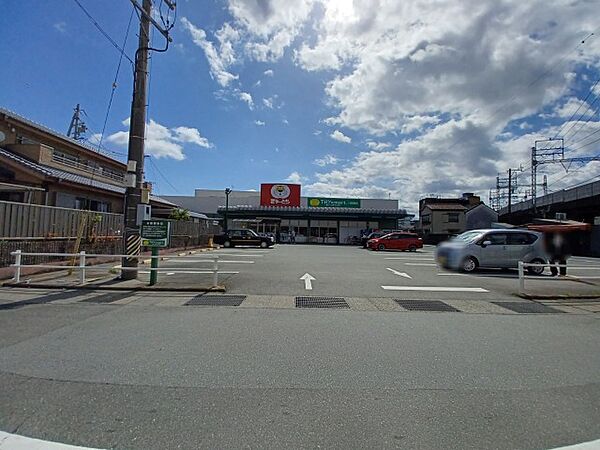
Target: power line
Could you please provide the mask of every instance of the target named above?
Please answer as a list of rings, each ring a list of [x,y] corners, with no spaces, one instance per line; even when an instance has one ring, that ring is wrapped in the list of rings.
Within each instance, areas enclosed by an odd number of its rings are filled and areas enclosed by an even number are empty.
[[[595,116],[600,110],[600,104],[598,104],[598,106],[590,113],[588,118],[585,122],[581,123],[579,123],[579,127],[578,128],[569,138],[571,140],[582,130],[584,126],[588,124]],[[600,99],[600,96],[594,100],[594,102],[588,106],[592,106],[596,101]],[[578,122],[582,119],[585,112],[583,112]]]
[[[573,150],[573,151],[581,149],[593,144],[600,141],[600,138],[599,138],[592,141],[578,147],[570,149]]]
[[[174,186],[158,167],[158,165],[154,162],[152,157],[149,157],[148,159],[153,168],[168,185],[178,194],[183,195],[179,189]]]
[[[78,0],[73,0],[80,8],[94,25],[107,40],[119,51],[127,58],[132,65],[134,65],[133,60],[125,53],[124,49],[117,44],[99,24],[83,6]]]
[[[563,135],[564,138],[578,122],[589,109],[591,105],[587,104],[587,100],[594,91],[595,87],[597,86],[600,81],[600,77],[592,86],[583,101],[579,105],[575,112],[571,116],[568,121],[565,122],[554,137],[555,140],[560,134],[563,128],[567,123],[571,123],[572,120],[584,104],[588,105],[585,110],[577,121],[573,122],[567,131]],[[595,103],[596,100],[591,104]]]
[[[123,50],[121,51],[116,71],[112,85],[111,92],[103,124],[101,135],[98,142],[98,149],[101,148],[106,129],[107,123],[112,105],[112,104],[117,86],[118,77],[119,75],[123,57],[125,55]],[[130,15],[124,39],[122,48],[124,49],[126,45],[135,9],[135,7],[132,7],[132,11]]]
[[[572,143],[572,145],[578,144],[579,143],[587,139],[591,136],[596,134],[600,132],[600,127],[599,129],[592,132],[584,137],[580,139],[575,142]]]

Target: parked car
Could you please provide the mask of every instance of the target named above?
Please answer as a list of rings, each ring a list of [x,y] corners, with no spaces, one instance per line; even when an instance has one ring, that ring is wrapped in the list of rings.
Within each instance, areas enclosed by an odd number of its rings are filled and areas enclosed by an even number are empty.
[[[258,246],[262,248],[267,248],[273,246],[275,242],[274,238],[267,236],[260,236],[255,231],[246,229],[231,229],[220,235],[214,236],[213,241],[214,243],[227,248],[237,246]]]
[[[436,260],[443,267],[468,272],[472,272],[478,268],[517,268],[519,261],[542,264],[547,263],[547,256],[544,249],[543,237],[541,233],[522,229],[479,229],[465,232],[445,242],[438,244],[436,251]],[[544,272],[544,267],[528,267],[528,273],[539,275]]]
[[[379,250],[390,250],[415,251],[418,249],[423,247],[423,242],[421,238],[419,238],[417,234],[405,232],[393,232],[377,238],[371,239],[367,242],[368,249]]]
[[[363,248],[367,248],[367,243],[370,239],[374,239],[379,238],[385,235],[396,231],[394,230],[380,230],[372,232],[365,236],[363,235],[361,238],[361,244]]]

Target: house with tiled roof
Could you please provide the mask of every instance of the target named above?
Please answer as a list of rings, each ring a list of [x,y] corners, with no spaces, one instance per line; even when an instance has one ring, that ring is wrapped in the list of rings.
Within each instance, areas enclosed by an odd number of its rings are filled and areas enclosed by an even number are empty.
[[[419,229],[427,243],[436,243],[449,237],[460,233],[468,229],[479,228],[489,228],[493,222],[497,221],[497,213],[482,203],[480,197],[471,193],[464,193],[462,197],[456,198],[426,197],[419,201]]]
[[[126,165],[103,152],[87,144],[73,139],[6,109],[0,108],[0,200],[103,212],[123,213]],[[152,196],[149,202],[165,211],[177,207],[174,203]]]

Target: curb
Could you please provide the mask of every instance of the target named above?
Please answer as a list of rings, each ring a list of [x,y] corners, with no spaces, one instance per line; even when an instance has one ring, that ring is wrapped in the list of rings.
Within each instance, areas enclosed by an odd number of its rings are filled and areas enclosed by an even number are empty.
[[[571,295],[567,294],[547,295],[522,294],[514,294],[517,296],[525,299],[534,300],[558,300],[581,299],[596,299],[600,300],[600,294],[593,294]]]
[[[207,287],[200,287],[196,288],[190,287],[177,287],[155,286],[135,286],[131,287],[121,286],[82,285],[62,286],[58,286],[54,284],[42,283],[18,283],[8,282],[1,285],[5,287],[34,288],[43,289],[49,289],[64,290],[68,289],[81,290],[95,290],[118,291],[147,291],[170,292],[226,292],[225,286]]]

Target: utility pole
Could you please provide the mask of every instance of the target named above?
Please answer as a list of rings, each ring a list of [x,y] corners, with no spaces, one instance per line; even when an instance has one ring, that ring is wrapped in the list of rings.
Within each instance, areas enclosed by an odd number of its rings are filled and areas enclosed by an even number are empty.
[[[74,113],[71,120],[67,134],[68,137],[71,137],[76,140],[80,140],[83,139],[83,133],[87,132],[87,127],[85,123],[81,119],[80,115],[82,111],[78,103],[74,109]]]
[[[124,242],[125,253],[127,257],[122,259],[122,267],[138,269],[138,256],[141,251],[141,237],[137,217],[138,205],[142,203],[142,196],[144,165],[144,145],[146,122],[147,90],[150,23],[150,18],[152,11],[152,0],[143,0],[142,11],[140,18],[139,39],[138,48],[136,52],[135,63],[133,98],[130,117],[130,125],[128,149],[128,164],[129,182],[126,188],[124,221],[125,225]],[[137,270],[127,270],[122,272],[121,278],[125,280],[137,278]]]
[[[511,214],[512,210],[512,191],[513,193],[512,184],[512,168],[509,168],[508,173],[508,214]]]

